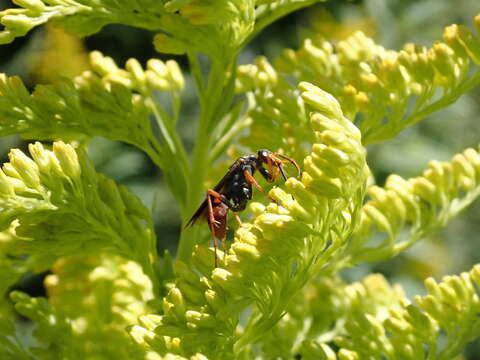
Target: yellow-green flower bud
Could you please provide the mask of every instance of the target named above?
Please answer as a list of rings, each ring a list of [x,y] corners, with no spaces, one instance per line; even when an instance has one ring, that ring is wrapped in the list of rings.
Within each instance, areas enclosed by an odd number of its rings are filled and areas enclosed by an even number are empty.
[[[92,68],[98,73],[103,76],[104,75],[115,74],[120,72],[120,70],[113,59],[111,57],[105,56],[99,51],[92,51],[89,56],[89,58]]]
[[[441,204],[441,199],[438,198],[438,193],[434,185],[429,181],[422,177],[420,177],[415,179],[411,182],[413,186],[413,192],[425,200],[434,204]]]
[[[479,14],[475,16],[473,20],[473,23],[476,28],[478,34],[479,33],[480,35],[480,14]]]
[[[417,330],[421,331],[422,335],[424,335],[426,339],[432,339],[436,337],[439,328],[437,323],[426,313],[422,312],[419,308],[415,306],[410,304],[406,308],[408,315],[411,320],[409,320],[412,324]]]
[[[79,178],[81,173],[81,169],[79,163],[78,155],[72,146],[64,143],[63,141],[58,141],[53,143],[53,152],[56,158],[57,158],[64,173],[73,180]]]
[[[118,187],[115,182],[111,179],[104,177],[100,177],[101,181],[99,181],[99,194],[102,199],[110,208],[115,209],[122,214],[125,211],[126,207],[122,200],[122,198],[119,192]]]
[[[5,195],[13,195],[14,193],[14,188],[11,183],[10,180],[0,168],[0,193],[4,194]]]
[[[475,297],[475,290],[469,277],[468,273],[463,272],[458,276],[453,276],[451,280],[448,283],[454,290],[460,302],[465,303],[463,302],[468,302]]]
[[[304,183],[295,178],[291,178],[287,179],[285,185],[292,194],[295,199],[305,206],[311,203],[314,208],[316,202],[316,198],[312,198],[311,193],[307,189]]]
[[[148,314],[150,315],[141,315],[139,318],[139,323],[145,328],[153,331],[154,329],[162,324],[162,316],[153,314]]]
[[[412,328],[410,324],[402,319],[396,319],[391,317],[386,319],[384,323],[385,329],[387,331],[396,334],[400,334],[412,331]]]
[[[476,172],[474,168],[465,157],[463,154],[456,154],[452,159],[451,164],[452,162],[453,169],[455,173],[461,174],[469,178],[474,179],[475,179]]]
[[[147,69],[150,70],[155,73],[158,77],[162,78],[166,78],[168,75],[168,70],[165,64],[165,63],[158,59],[151,59],[147,61]]]
[[[186,313],[187,327],[190,323],[196,326],[210,328],[214,328],[218,325],[217,324],[214,317],[211,315],[207,313],[203,313],[196,311],[192,310],[188,310]]]
[[[242,284],[237,284],[237,280],[233,274],[229,271],[225,269],[221,268],[215,268],[212,273],[212,280],[223,289],[227,292],[231,292],[241,294],[246,290]]]
[[[163,298],[162,301],[162,309],[164,314],[169,314],[167,315],[172,316],[171,311],[174,307],[175,306],[171,303],[165,298]],[[175,313],[174,316],[176,315]]]
[[[308,156],[304,160],[304,164],[305,168],[309,168],[310,166],[314,166],[319,169],[328,177],[332,178],[336,178],[340,176],[340,170],[341,165],[330,162],[322,156],[321,157],[321,152],[315,153],[317,152],[313,152]],[[322,144],[325,148],[328,146]],[[314,145],[320,145],[316,144]]]
[[[480,286],[480,264],[476,264],[469,273],[471,277],[477,286]]]
[[[146,79],[147,84],[152,88],[161,91],[166,91],[170,89],[170,85],[168,81],[159,77],[151,71],[147,70],[145,73]]]
[[[241,261],[252,261],[256,260],[260,258],[260,254],[255,246],[242,242],[234,242],[236,243],[232,244],[231,249],[235,254]]]
[[[455,68],[455,64],[453,59],[454,53],[452,49],[443,43],[435,43],[429,52],[429,57],[432,62],[437,70],[440,74],[448,79],[453,78],[456,74]],[[442,82],[441,85],[445,85]]]
[[[209,360],[205,355],[199,353],[195,354],[195,355],[191,357],[191,360]]]
[[[155,332],[149,331],[143,327],[138,325],[134,325],[128,329],[128,331],[130,335],[137,344],[143,345],[146,343],[145,339],[147,338],[151,339],[155,337],[156,336]]]
[[[339,119],[343,117],[342,111],[338,102],[332,95],[309,83],[305,82],[301,82],[299,85],[299,88],[302,92],[302,99],[308,104],[312,106],[314,110],[330,118]]]
[[[405,91],[406,84],[406,80],[401,70],[401,68],[397,58],[397,55],[393,58],[388,58],[383,60],[380,65],[378,70],[378,74],[379,78],[385,86],[391,91],[396,92]]]
[[[423,297],[417,296],[416,295],[415,300],[421,307],[424,310],[436,319],[440,319],[444,318],[445,315],[442,306],[439,302],[438,299],[431,295],[428,295]]]
[[[459,301],[455,292],[453,288],[448,283],[448,279],[446,279],[444,283],[443,281],[439,286],[443,299],[450,303],[458,303]]]
[[[341,124],[337,121],[333,120],[322,114],[318,113],[314,113],[311,117],[312,128],[318,132],[322,132],[326,130],[329,130],[341,132],[345,130],[344,129]]]
[[[445,28],[443,34],[443,38],[446,44],[454,50],[455,54],[459,57],[467,57],[468,52],[467,52],[458,35],[459,29],[458,30],[458,25],[454,24]]]
[[[39,13],[45,10],[45,4],[40,0],[14,0],[15,4],[16,4],[21,7],[28,9],[35,12]]]
[[[166,66],[169,72],[169,75],[173,82],[176,86],[177,88],[181,89],[184,87],[185,81],[179,66],[177,62],[173,60],[169,60],[166,62]]]
[[[476,181],[480,183],[480,156],[478,152],[471,148],[467,148],[463,153],[463,154],[467,160],[473,167],[475,171]]]
[[[29,144],[28,148],[31,155],[34,161],[35,161],[39,168],[40,172],[42,172],[48,174],[51,168],[50,164],[50,160],[48,156],[48,154],[45,150],[43,146],[40,142],[36,142],[33,144]]]
[[[256,202],[251,202],[249,205],[249,209],[254,215],[258,215],[264,212],[266,208],[262,203]]]
[[[130,89],[134,87],[136,85],[132,79],[127,74],[111,73],[113,74],[108,74],[102,79],[102,83],[104,84],[106,90],[108,91],[112,91],[113,84],[117,84]]]
[[[5,28],[9,28],[13,30],[20,35],[25,35],[34,25],[29,17],[22,14],[15,15],[8,14],[1,17],[1,22]]]
[[[185,301],[181,292],[178,288],[174,287],[169,291],[169,292],[167,296],[168,300],[170,301],[173,306],[173,311],[177,317],[177,318],[181,320],[185,319],[185,315],[186,307]]]
[[[340,350],[338,353],[339,360],[361,360],[357,352],[352,351],[344,349],[340,349]]]
[[[332,199],[338,198],[342,196],[342,187],[339,179],[332,179],[327,177],[315,167],[310,167],[303,173],[302,177],[302,181],[306,186],[311,191],[327,198]],[[308,174],[311,170],[314,176],[313,177]]]
[[[9,156],[11,165],[16,171],[20,177],[20,178],[28,187],[33,188],[38,188],[40,185],[39,170],[37,164],[18,149],[11,149]]]
[[[219,290],[215,291],[211,289],[207,289],[205,292],[205,298],[207,302],[214,312],[218,312],[225,308],[226,305],[224,296],[222,296],[219,292]]]
[[[387,217],[380,211],[375,207],[367,203],[363,208],[363,211],[373,220],[380,230],[386,232],[391,235],[393,234],[392,228],[390,223]]]
[[[125,67],[127,71],[131,73],[137,84],[137,86],[141,86],[140,87],[145,85],[146,77],[142,67],[138,61],[134,58],[131,58],[127,60]]]
[[[467,27],[461,25],[457,25],[457,35],[459,40],[476,65],[480,65],[480,39],[473,35]]]

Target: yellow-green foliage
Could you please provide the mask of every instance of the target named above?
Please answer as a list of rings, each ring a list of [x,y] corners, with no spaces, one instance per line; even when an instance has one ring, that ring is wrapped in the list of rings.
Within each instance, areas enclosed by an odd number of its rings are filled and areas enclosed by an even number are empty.
[[[409,44],[399,51],[385,49],[360,32],[336,44],[314,35],[297,50],[287,49],[275,62],[259,56],[253,64],[237,66],[236,57],[253,36],[281,16],[317,1],[313,0],[244,1],[178,0],[163,1],[63,0],[16,0],[17,8],[0,11],[0,43],[11,42],[34,27],[51,21],[76,35],[92,34],[109,23],[120,23],[158,31],[153,44],[159,52],[187,55],[200,109],[191,161],[176,126],[182,114],[182,91],[186,82],[176,61],[149,59],[144,68],[133,58],[122,68],[96,50],[90,54],[90,69],[72,79],[62,79],[29,92],[19,78],[0,74],[0,136],[18,134],[27,139],[49,141],[49,145],[36,142],[29,145],[30,156],[14,148],[0,171],[0,290],[5,297],[0,303],[0,359],[114,359],[178,360],[237,359],[451,359],[461,353],[466,344],[480,336],[478,288],[480,284],[480,265],[459,276],[447,276],[439,284],[430,278],[425,281],[428,294],[409,301],[400,285],[391,286],[381,275],[371,274],[352,284],[342,279],[339,270],[392,257],[439,230],[480,195],[480,153],[469,147],[447,162],[431,161],[423,174],[408,180],[391,173],[383,187],[372,184],[366,146],[392,138],[467,93],[480,82],[480,38],[464,25],[451,25],[445,29],[443,40],[428,48]],[[185,225],[205,194],[205,183],[215,181],[209,170],[222,155],[266,148],[292,157],[302,166],[303,174],[269,190],[270,203],[249,202],[247,220],[235,232],[231,246],[218,254],[219,266],[214,268],[214,250],[200,243],[208,236],[206,226],[183,229],[174,266],[168,253],[159,257],[151,214],[129,190],[95,171],[85,147],[94,135],[125,142],[145,152],[162,171]],[[45,281],[46,297],[34,297],[10,289],[25,273],[51,270]],[[27,342],[15,311],[32,321]],[[198,55],[205,54],[209,64],[207,73]],[[473,21],[480,30],[480,14]]]

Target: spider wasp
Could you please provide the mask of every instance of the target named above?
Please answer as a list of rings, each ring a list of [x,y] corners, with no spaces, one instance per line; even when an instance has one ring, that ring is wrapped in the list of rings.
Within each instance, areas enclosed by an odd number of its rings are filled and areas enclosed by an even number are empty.
[[[228,211],[231,210],[234,214],[237,221],[241,226],[241,222],[237,212],[244,210],[248,201],[252,199],[252,186],[265,193],[263,189],[257,182],[253,175],[257,169],[267,182],[272,182],[276,180],[280,174],[286,182],[287,178],[283,165],[287,161],[296,167],[299,178],[301,174],[300,166],[293,159],[278,153],[274,153],[265,149],[261,149],[255,154],[246,155],[239,158],[231,165],[227,172],[214,188],[207,190],[206,198],[193,215],[186,225],[186,227],[193,225],[200,218],[206,218],[208,224],[212,235],[215,254],[215,267],[217,267],[217,240],[221,240],[222,249],[225,249],[224,244],[226,236]]]

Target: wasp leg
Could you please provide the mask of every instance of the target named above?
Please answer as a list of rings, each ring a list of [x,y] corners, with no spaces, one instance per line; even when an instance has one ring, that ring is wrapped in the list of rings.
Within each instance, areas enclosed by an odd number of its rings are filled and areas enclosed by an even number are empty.
[[[253,177],[249,171],[245,170],[244,173],[245,180],[251,185],[255,186],[255,188],[256,188],[263,193],[265,193],[264,189],[258,184],[254,177]]]
[[[239,213],[235,213],[234,211],[234,215],[237,222],[240,228],[242,226],[242,222],[238,214]]]
[[[273,182],[277,179],[278,175],[278,164],[275,157],[272,156],[274,155],[271,155],[266,158],[266,161],[268,168],[267,174],[268,173],[270,177],[265,179],[269,182]]]
[[[259,185],[253,176],[248,171],[244,171],[244,176],[246,181],[250,184],[254,186],[260,191],[268,196],[268,197],[271,201],[276,203],[275,199],[274,199],[267,194],[266,193],[263,188]]]
[[[207,189],[207,197],[208,217],[208,221],[212,237],[214,247],[215,259],[215,268],[217,268],[217,240],[215,234],[215,226],[218,226],[219,222],[215,219],[213,212],[212,200],[211,197],[217,197],[218,193],[214,191],[209,189],[208,191]]]

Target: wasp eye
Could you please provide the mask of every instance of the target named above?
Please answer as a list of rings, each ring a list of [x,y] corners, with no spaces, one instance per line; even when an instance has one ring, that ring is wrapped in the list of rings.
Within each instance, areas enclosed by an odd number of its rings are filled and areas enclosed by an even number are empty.
[[[266,150],[259,150],[258,152],[258,156],[263,159],[266,159],[268,156],[269,152]]]

